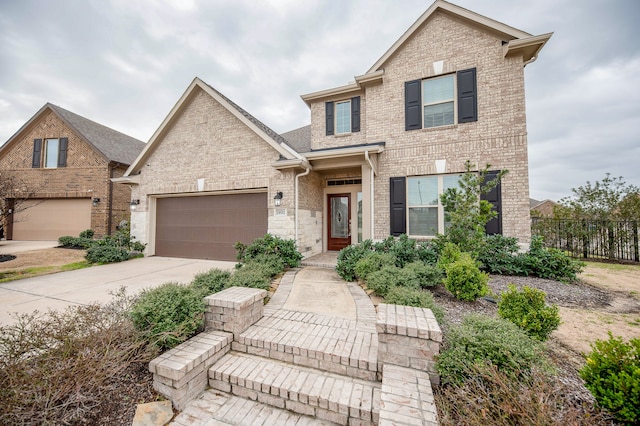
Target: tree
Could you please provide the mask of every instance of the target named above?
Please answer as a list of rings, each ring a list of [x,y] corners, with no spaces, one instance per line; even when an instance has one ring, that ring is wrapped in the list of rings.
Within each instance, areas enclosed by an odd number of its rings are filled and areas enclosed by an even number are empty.
[[[587,180],[586,185],[571,189],[574,195],[563,198],[559,201],[560,206],[555,209],[554,214],[556,218],[590,219],[595,220],[638,220],[640,216],[640,189],[633,185],[626,184],[622,177],[611,177],[610,173],[606,173],[606,175],[601,181],[597,181],[593,184]]]
[[[36,191],[28,186],[24,181],[16,176],[5,171],[0,171],[0,227],[6,230],[6,227],[12,215],[15,223],[15,214],[23,212],[37,204],[26,202],[34,197]]]
[[[446,229],[444,234],[447,241],[457,244],[461,250],[477,255],[485,239],[485,225],[498,214],[493,210],[490,202],[481,199],[481,195],[488,193],[497,186],[501,178],[509,171],[503,170],[493,179],[487,181],[486,176],[491,166],[487,164],[482,170],[473,171],[477,167],[468,160],[465,163],[465,172],[459,181],[458,188],[449,188],[440,196],[445,212],[445,218],[450,224]]]

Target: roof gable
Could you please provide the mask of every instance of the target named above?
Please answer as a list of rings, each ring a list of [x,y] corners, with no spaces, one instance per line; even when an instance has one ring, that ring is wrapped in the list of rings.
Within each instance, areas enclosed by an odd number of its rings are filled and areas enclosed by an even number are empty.
[[[6,149],[36,122],[47,111],[51,111],[82,139],[98,153],[108,161],[116,162],[128,165],[132,163],[143,148],[145,144],[141,141],[81,116],[53,104],[47,103],[4,144],[0,149],[0,154]]]
[[[280,135],[274,131],[208,84],[196,77],[188,87],[158,128],[142,151],[126,172],[124,176],[130,176],[136,173],[153,152],[164,136],[171,128],[180,114],[187,106],[191,97],[199,90],[202,90],[214,99],[234,116],[237,118],[246,126],[277,151],[286,159],[293,159],[304,160],[293,148],[288,145],[286,140]]]

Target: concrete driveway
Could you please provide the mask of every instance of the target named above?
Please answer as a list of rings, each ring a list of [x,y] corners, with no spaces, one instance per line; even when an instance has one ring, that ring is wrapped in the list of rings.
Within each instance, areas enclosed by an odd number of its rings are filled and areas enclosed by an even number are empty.
[[[47,275],[0,284],[0,326],[16,322],[12,313],[29,313],[35,311],[45,312],[50,309],[61,310],[72,305],[85,305],[95,302],[104,303],[112,299],[111,293],[124,286],[129,294],[134,294],[145,288],[154,287],[167,282],[189,283],[195,274],[215,268],[230,270],[235,266],[234,262],[156,257],[145,257],[118,263]]]

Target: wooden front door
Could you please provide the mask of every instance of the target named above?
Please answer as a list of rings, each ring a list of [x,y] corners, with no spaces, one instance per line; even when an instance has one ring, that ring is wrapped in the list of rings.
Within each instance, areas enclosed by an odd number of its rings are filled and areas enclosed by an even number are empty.
[[[337,251],[351,244],[351,219],[350,194],[328,194],[328,240],[327,249],[330,251]]]

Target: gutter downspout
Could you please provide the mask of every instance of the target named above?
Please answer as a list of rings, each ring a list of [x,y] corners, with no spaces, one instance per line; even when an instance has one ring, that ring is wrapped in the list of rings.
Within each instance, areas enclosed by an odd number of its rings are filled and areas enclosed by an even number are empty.
[[[374,171],[374,167],[370,157],[369,156],[369,151],[365,151],[365,158],[369,165],[371,170],[370,171],[370,239],[373,240],[374,238],[374,179],[375,175]]]
[[[295,206],[294,210],[295,234],[295,238],[296,244],[298,247],[299,243],[298,239],[299,235],[298,217],[299,215],[299,178],[306,175],[310,174],[311,166],[309,165],[304,166],[306,170],[299,174],[295,175]]]

